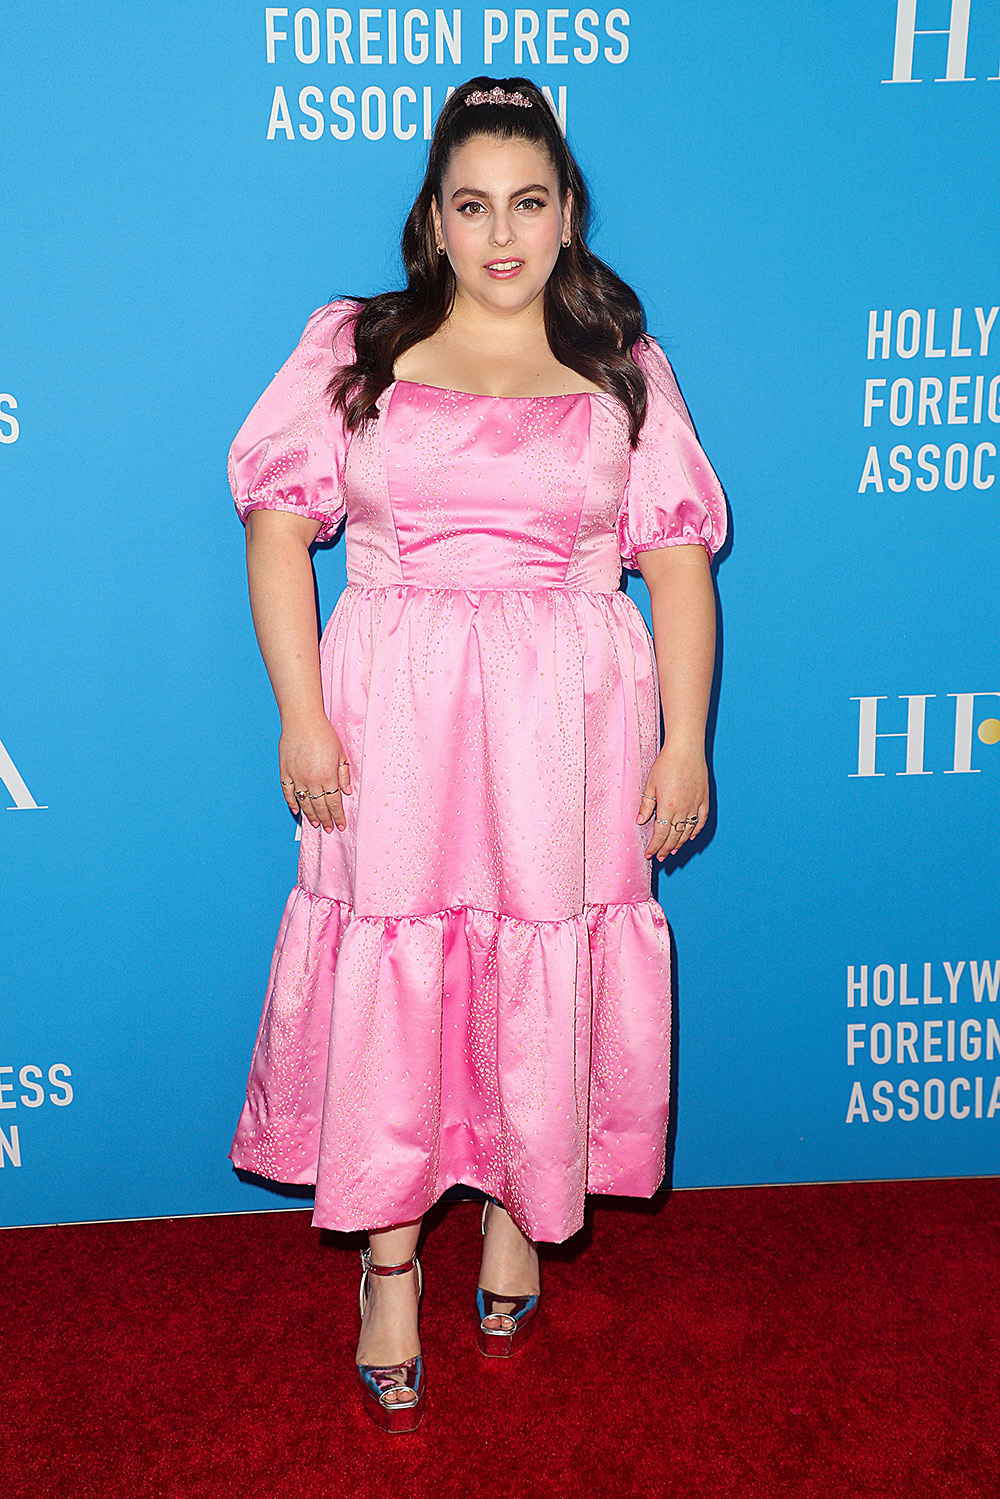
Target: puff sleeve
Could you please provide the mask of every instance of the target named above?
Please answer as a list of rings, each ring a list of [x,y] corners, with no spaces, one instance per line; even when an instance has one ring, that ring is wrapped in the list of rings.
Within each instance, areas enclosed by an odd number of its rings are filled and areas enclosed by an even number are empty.
[[[648,391],[647,411],[637,447],[631,451],[629,476],[618,512],[617,532],[620,552],[624,566],[636,569],[638,552],[661,547],[698,543],[705,547],[711,559],[724,541],[727,527],[726,505],[721,485],[700,445],[667,358],[656,341],[638,341],[632,355],[646,376]]]
[[[348,440],[340,412],[331,412],[325,389],[337,366],[353,361],[353,317],[358,304],[344,298],[313,311],[297,346],[251,410],[233,442],[228,458],[228,475],[237,512],[244,523],[250,510],[273,509],[292,512],[321,522],[316,542],[332,538],[345,512],[343,482]]]

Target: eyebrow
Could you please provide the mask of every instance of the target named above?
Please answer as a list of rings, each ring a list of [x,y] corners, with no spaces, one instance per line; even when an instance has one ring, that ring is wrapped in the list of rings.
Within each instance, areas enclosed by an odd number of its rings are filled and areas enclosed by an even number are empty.
[[[470,194],[474,196],[488,198],[492,195],[486,190],[473,187],[461,187],[452,194],[452,200],[464,194]],[[544,184],[534,183],[523,187],[510,195],[513,199],[531,191],[541,191],[549,194],[552,190]]]

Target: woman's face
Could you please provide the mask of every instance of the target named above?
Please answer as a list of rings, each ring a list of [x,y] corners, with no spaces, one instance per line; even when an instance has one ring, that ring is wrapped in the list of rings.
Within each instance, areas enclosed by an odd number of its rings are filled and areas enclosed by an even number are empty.
[[[453,153],[442,183],[442,203],[431,206],[437,245],[444,245],[458,283],[457,296],[467,296],[486,310],[509,313],[523,309],[542,293],[558,257],[562,240],[570,234],[571,193],[560,205],[555,168],[544,149],[532,142],[475,136]]]

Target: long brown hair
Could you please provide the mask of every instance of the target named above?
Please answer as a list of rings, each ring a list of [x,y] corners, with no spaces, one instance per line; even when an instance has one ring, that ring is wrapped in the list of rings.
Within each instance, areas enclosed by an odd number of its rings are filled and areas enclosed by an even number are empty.
[[[355,362],[338,370],[327,388],[332,405],[342,410],[349,431],[374,418],[377,398],[392,383],[395,361],[405,350],[432,336],[451,313],[457,282],[448,258],[437,254],[431,208],[433,199],[442,204],[442,182],[453,152],[472,137],[487,136],[501,140],[522,139],[543,147],[556,170],[560,201],[572,191],[570,246],[562,248],[544,291],[544,321],[548,344],[556,359],[622,402],[628,415],[631,443],[634,448],[645,417],[647,393],[643,373],[630,354],[642,331],[643,311],[636,293],[587,247],[585,236],[589,215],[589,196],[581,172],[544,94],[529,79],[476,77],[456,89],[441,109],[430,145],[425,179],[407,218],[402,239],[402,257],[409,281],[405,289],[352,299],[360,304],[354,330]],[[496,87],[527,97],[533,106],[486,103],[467,107],[467,94]]]

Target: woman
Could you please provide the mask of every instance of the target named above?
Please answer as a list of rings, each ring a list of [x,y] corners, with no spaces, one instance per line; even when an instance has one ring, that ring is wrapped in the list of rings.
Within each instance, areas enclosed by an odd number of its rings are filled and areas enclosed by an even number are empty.
[[[455,1182],[487,1192],[475,1329],[483,1352],[506,1356],[524,1341],[539,1302],[537,1240],[563,1241],[581,1227],[586,1190],[652,1196],[663,1178],[669,1067],[669,934],[651,893],[651,867],[701,832],[709,807],[704,733],[714,661],[714,597],[709,560],[725,536],[725,504],[660,348],[642,333],[639,299],[585,245],[587,199],[582,177],[543,94],[528,80],[474,78],[441,109],[424,182],[404,229],[405,290],[321,307],[237,436],[229,461],[233,495],[245,526],[253,623],[281,713],[280,777],[288,805],[303,812],[299,878],[281,921],[245,1105],[230,1157],[236,1165],[283,1182],[316,1182],[315,1224],[339,1230],[367,1229],[358,1363],[368,1410],[386,1430],[413,1430],[424,1412],[416,1249],[422,1214]],[[317,645],[309,545],[332,537],[345,513],[348,583]],[[622,561],[641,570],[651,593],[654,641],[620,585]],[[659,750],[659,688],[666,731]]]

